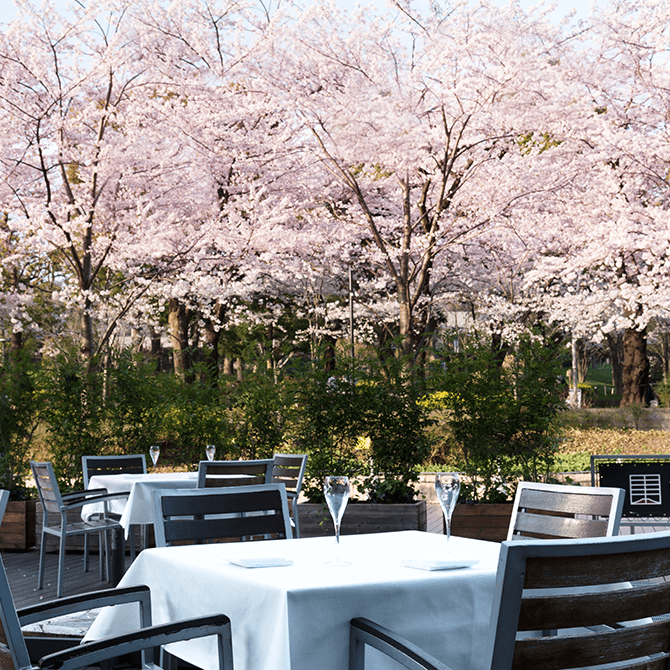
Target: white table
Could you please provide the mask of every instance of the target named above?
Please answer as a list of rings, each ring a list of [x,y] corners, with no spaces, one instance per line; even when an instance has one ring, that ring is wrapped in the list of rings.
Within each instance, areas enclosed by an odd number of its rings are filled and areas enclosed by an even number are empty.
[[[221,612],[231,618],[235,667],[251,670],[346,670],[348,664],[349,622],[352,617],[363,616],[390,627],[458,670],[481,669],[484,654],[500,544],[455,537],[450,540],[453,558],[476,558],[480,564],[467,569],[432,572],[405,567],[400,561],[405,558],[445,558],[446,542],[445,536],[415,531],[348,536],[341,537],[341,556],[352,563],[348,567],[332,567],[324,564],[335,555],[334,537],[174,547],[144,550],[123,577],[120,586],[147,584],[151,587],[154,624]],[[134,629],[138,625],[134,604],[101,611],[85,639],[96,639]],[[172,652],[199,667],[214,670],[215,649],[206,641],[182,643]],[[292,558],[293,566],[249,569],[228,563],[226,556],[233,554]],[[382,667],[383,662],[378,656],[368,667]]]
[[[115,500],[109,504],[109,511],[121,516],[120,523],[124,527],[127,538],[131,524],[141,525],[152,524],[154,520],[153,513],[152,491],[156,489],[197,488],[197,473],[163,473],[161,474],[129,474],[95,475],[89,481],[89,489],[104,488],[110,493],[122,492],[126,491],[130,492],[127,499]],[[81,517],[85,520],[94,514],[103,512],[103,503],[83,506]]]

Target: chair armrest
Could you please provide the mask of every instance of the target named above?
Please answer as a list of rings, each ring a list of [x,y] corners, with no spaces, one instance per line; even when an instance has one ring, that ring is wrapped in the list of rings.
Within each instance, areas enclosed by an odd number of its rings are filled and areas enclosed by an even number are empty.
[[[358,670],[364,667],[363,662],[365,650],[364,645],[370,645],[410,670],[450,670],[449,667],[425,652],[421,648],[406,640],[389,629],[364,618],[355,618],[350,621],[350,659],[349,670]]]
[[[110,589],[86,593],[19,609],[17,613],[21,627],[27,625],[66,614],[110,605],[137,602],[140,608],[140,626],[144,628],[151,625],[151,607],[150,588],[145,585]]]
[[[130,492],[120,492],[101,495],[94,495],[90,497],[81,499],[76,499],[71,501],[65,500],[63,501],[65,509],[70,509],[78,507],[82,507],[89,504],[100,502],[104,502],[109,500],[121,498],[129,496]]]
[[[214,635],[218,636],[219,670],[233,670],[230,621],[227,616],[220,614],[189,620],[185,620],[138,630],[128,634],[87,643],[43,657],[37,665],[44,670],[73,670],[92,665],[98,665],[103,661],[123,655],[158,647],[175,642]]]
[[[97,489],[92,489],[78,490],[66,493],[61,494],[61,498],[65,501],[72,499],[84,498],[91,495],[96,495],[107,494],[108,490],[105,488],[101,488]]]

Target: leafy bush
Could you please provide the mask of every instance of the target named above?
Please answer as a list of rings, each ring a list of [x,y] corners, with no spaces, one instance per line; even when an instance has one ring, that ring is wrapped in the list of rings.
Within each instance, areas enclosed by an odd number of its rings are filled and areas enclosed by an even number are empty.
[[[159,425],[158,430],[160,437],[158,441],[161,447],[161,462],[177,466],[197,467],[198,462],[205,459],[205,449],[207,444],[214,444],[217,448],[217,458],[239,458],[239,452],[227,437],[232,433],[229,412],[216,388],[205,382],[197,380],[190,384],[185,383],[173,374],[161,378],[161,389],[162,399],[152,410],[155,419]]]
[[[42,409],[42,418],[47,431],[48,447],[56,476],[63,491],[83,488],[83,477],[81,465],[81,456],[102,453],[105,441],[105,410],[103,400],[103,376],[89,370],[87,364],[75,353],[64,352],[52,359],[43,361],[38,377],[39,396]]]
[[[404,361],[393,359],[382,366],[378,360],[366,359],[349,360],[339,358],[339,374],[306,368],[299,374],[296,387],[297,419],[294,439],[309,453],[307,481],[304,490],[311,502],[323,502],[322,486],[325,475],[336,474],[359,478],[358,490],[374,502],[407,502],[414,499],[420,466],[430,452],[430,442],[425,429],[429,422],[428,410],[418,402],[421,395],[421,385],[414,383]]]
[[[441,374],[442,393],[428,397],[428,405],[440,412],[443,425],[443,460],[448,460],[472,482],[462,488],[462,498],[477,501],[498,502],[510,499],[517,479],[535,481],[546,479],[552,470],[560,430],[557,415],[561,403],[556,353],[543,343],[525,337],[518,343],[513,353],[502,361],[500,355],[486,342],[472,342],[445,360]]]
[[[35,394],[33,376],[36,367],[27,356],[13,352],[0,368],[0,488],[10,491],[10,500],[24,500],[32,496],[25,483],[29,470],[28,456],[32,439],[37,423],[37,398]]]

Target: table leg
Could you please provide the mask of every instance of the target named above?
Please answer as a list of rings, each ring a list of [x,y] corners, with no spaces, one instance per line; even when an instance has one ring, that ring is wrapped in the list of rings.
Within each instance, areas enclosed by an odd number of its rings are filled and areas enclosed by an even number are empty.
[[[121,579],[125,571],[125,538],[123,528],[111,530],[111,568],[110,581],[111,585],[115,587]]]

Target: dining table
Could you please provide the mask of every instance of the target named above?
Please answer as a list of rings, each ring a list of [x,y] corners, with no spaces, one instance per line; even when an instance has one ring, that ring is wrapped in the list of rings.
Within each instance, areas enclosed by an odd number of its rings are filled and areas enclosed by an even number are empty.
[[[108,503],[108,512],[115,514],[120,516],[120,524],[124,529],[127,538],[132,525],[146,526],[154,522],[152,494],[155,489],[197,488],[198,472],[179,472],[172,473],[120,474],[96,475],[90,478],[88,489],[106,489],[109,493],[130,492],[126,499],[115,500]],[[85,505],[82,509],[82,519],[86,520],[95,514],[104,513],[103,503]]]
[[[346,566],[328,565],[336,556],[336,538],[326,537],[164,547],[142,551],[118,586],[146,584],[151,590],[153,620],[155,624],[222,612],[231,618],[234,667],[255,670],[346,670],[348,665],[349,623],[353,617],[366,617],[392,629],[454,668],[479,670],[483,664],[496,576],[500,544],[418,531],[341,536],[339,553]],[[84,639],[93,640],[134,630],[138,624],[136,604],[102,609]],[[171,653],[205,670],[215,670],[217,657],[213,639],[182,642],[168,648]],[[366,669],[381,670],[389,661],[375,650],[369,649]]]

